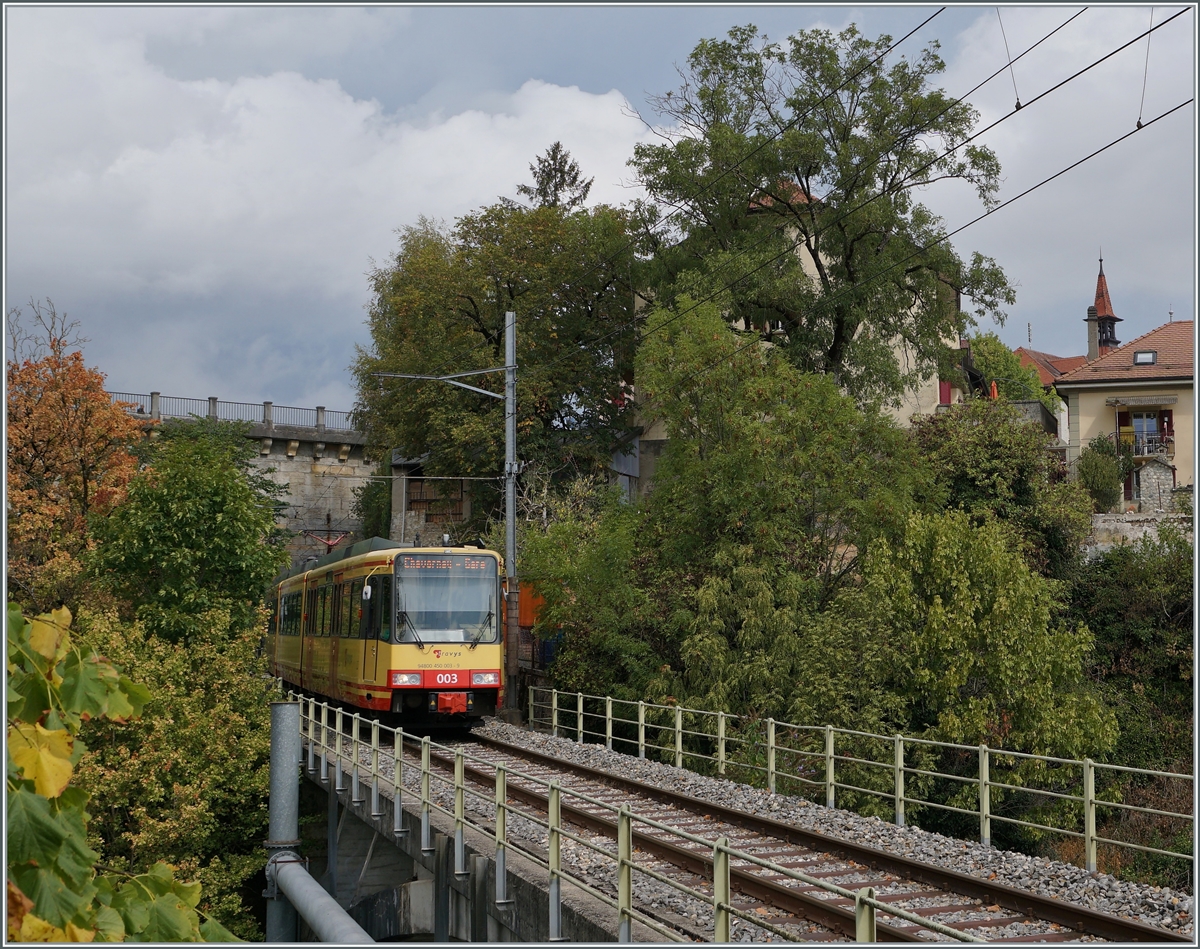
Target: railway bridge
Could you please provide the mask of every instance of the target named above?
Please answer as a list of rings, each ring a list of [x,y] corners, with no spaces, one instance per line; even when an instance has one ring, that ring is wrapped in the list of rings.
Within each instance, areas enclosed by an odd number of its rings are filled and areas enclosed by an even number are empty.
[[[960,849],[984,862],[971,873],[921,854],[923,830],[850,817],[829,798],[823,806],[714,778],[701,778],[669,763],[694,728],[680,730],[640,702],[638,719],[614,714],[612,699],[585,711],[584,696],[539,691],[531,699],[531,721],[543,735],[499,723],[439,740],[394,729],[308,697],[288,695],[295,716],[287,734],[299,739],[283,770],[302,783],[299,811],[309,816],[307,838],[274,842],[294,849],[285,862],[301,862],[360,929],[363,938],[492,941],[742,941],[748,937],[790,941],[1059,942],[1087,936],[1116,941],[1191,942],[1191,901],[1157,887],[1136,887],[1062,864],[1036,870],[1062,885],[1054,894],[1028,873],[1028,858],[934,836],[961,863]],[[815,772],[772,762],[775,782],[809,780]],[[611,745],[622,741],[642,756],[614,758]],[[739,773],[735,756],[721,756],[719,772]],[[853,787],[829,772],[829,792]],[[854,839],[854,819],[867,828],[869,843]],[[780,732],[772,759],[793,747]],[[300,924],[299,939],[321,935]],[[809,811],[798,819],[779,806]],[[273,734],[272,795],[276,787]],[[980,780],[1001,785],[1000,774]],[[722,728],[713,738],[733,740]],[[1094,895],[1121,894],[1110,902]],[[647,751],[666,762],[646,761]],[[833,757],[845,761],[845,745]]]

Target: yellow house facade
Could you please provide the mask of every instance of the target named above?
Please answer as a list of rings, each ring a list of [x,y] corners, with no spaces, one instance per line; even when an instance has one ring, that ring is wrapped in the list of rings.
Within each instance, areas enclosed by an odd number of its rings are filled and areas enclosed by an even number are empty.
[[[1125,506],[1149,511],[1170,509],[1170,491],[1176,487],[1194,485],[1195,465],[1194,423],[1194,321],[1170,322],[1126,344],[1102,352],[1097,358],[1057,379],[1054,386],[1068,404],[1069,434],[1067,461],[1072,468],[1090,441],[1099,436],[1118,441],[1133,453],[1137,469],[1125,485]]]

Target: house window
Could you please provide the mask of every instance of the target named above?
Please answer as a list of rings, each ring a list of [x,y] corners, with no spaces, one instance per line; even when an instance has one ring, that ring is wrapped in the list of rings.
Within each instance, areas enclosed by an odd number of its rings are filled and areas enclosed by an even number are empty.
[[[1147,351],[1136,351],[1134,354],[1134,365],[1156,365],[1156,351],[1149,350]]]

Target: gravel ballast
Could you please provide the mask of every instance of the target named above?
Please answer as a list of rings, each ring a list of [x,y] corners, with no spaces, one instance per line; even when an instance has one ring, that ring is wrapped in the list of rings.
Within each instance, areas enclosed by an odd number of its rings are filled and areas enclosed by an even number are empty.
[[[891,823],[739,783],[701,775],[606,749],[603,745],[585,744],[489,720],[473,732],[620,776],[788,823],[1048,897],[1069,901],[1103,912],[1143,922],[1189,936],[1194,935],[1193,896],[1167,888],[1122,881],[1106,873],[1091,873],[1074,865],[985,846],[975,841],[951,838],[914,827],[899,827]]]

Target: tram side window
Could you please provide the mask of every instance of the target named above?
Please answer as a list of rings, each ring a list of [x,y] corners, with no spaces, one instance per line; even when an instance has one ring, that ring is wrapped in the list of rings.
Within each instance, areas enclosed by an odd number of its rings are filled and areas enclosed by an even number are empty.
[[[378,638],[384,642],[390,642],[392,614],[391,605],[391,577],[370,577],[371,598],[363,604],[360,625],[362,638]]]
[[[346,599],[346,611],[343,616],[343,635],[352,638],[365,638],[365,627],[363,622],[364,604],[362,599],[363,579],[356,579],[349,587],[349,593]]]
[[[348,581],[340,584],[340,588],[338,612],[338,635],[344,638],[356,637],[357,627],[351,625],[351,620],[354,600],[351,592],[352,584]]]
[[[330,618],[329,602],[331,589],[329,585],[324,585],[319,588],[318,607],[318,626],[316,634],[318,636],[324,637],[329,636]]]
[[[301,636],[301,624],[303,609],[302,604],[303,594],[299,592],[290,595],[291,604],[289,608],[290,635],[295,636]]]
[[[318,590],[314,587],[306,592],[307,599],[306,622],[305,634],[310,637],[316,635],[317,629]]]

